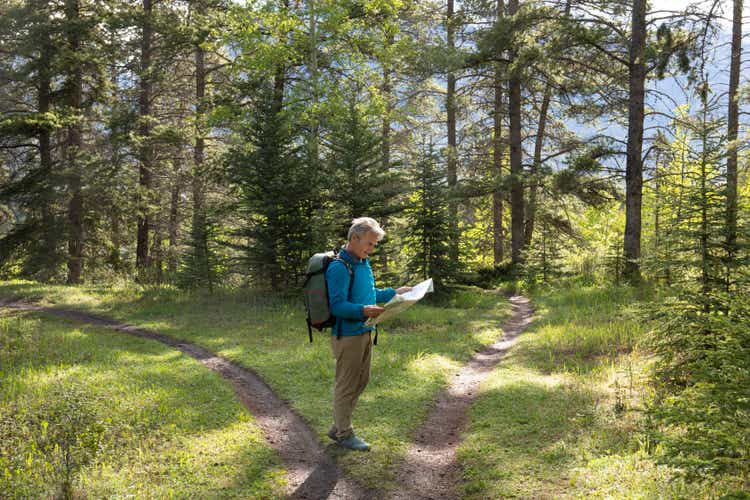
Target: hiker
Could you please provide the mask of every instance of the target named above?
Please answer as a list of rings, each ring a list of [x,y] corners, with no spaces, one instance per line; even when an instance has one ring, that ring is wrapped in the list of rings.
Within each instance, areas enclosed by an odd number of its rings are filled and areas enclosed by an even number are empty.
[[[376,289],[374,279],[368,258],[385,232],[373,218],[364,217],[354,219],[348,233],[348,243],[339,253],[339,260],[332,261],[326,272],[331,313],[337,318],[332,330],[331,343],[336,365],[333,408],[334,424],[328,432],[329,437],[343,447],[364,452],[370,448],[369,444],[355,435],[352,426],[352,415],[358,399],[369,381],[372,342],[371,333],[374,327],[365,326],[366,318],[375,318],[385,310],[375,304],[387,302],[397,294],[408,292],[412,287]],[[347,263],[353,271],[353,282],[350,288],[350,276]]]

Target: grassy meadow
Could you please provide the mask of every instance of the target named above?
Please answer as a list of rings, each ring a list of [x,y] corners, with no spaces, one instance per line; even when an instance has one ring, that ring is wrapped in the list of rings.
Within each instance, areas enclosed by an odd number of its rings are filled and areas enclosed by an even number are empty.
[[[328,442],[325,434],[332,422],[331,409],[333,371],[334,367],[328,334],[317,333],[311,345],[308,340],[303,308],[299,297],[285,298],[247,292],[218,293],[209,295],[181,292],[172,288],[104,287],[93,286],[71,287],[40,285],[29,282],[7,282],[0,285],[0,297],[33,297],[46,304],[103,314],[203,346],[256,371],[311,424],[323,442]],[[502,294],[472,290],[459,292],[439,305],[417,305],[382,327],[374,353],[371,382],[360,400],[355,416],[355,430],[374,445],[370,453],[351,453],[332,447],[342,467],[368,487],[392,487],[398,459],[406,452],[413,431],[422,419],[432,399],[453,373],[483,345],[490,343],[501,333],[501,326],[510,313],[510,305]]]
[[[196,362],[158,343],[36,314],[5,312],[1,319],[1,405],[3,418],[25,423],[14,445],[0,455],[1,480],[52,491],[60,482],[51,458],[23,441],[23,432],[34,433],[33,415],[53,411],[61,389],[72,385],[78,392],[61,398],[83,406],[101,451],[79,468],[73,484],[90,497],[277,497],[284,486],[283,468],[225,382]],[[463,472],[461,488],[464,498],[717,498],[738,485],[719,481],[709,484],[689,484],[653,458],[657,448],[643,438],[643,409],[649,394],[645,381],[650,361],[641,345],[648,331],[633,310],[650,295],[624,288],[573,288],[533,296],[536,320],[485,383],[472,409],[459,457]],[[309,345],[300,298],[239,291],[202,294],[135,285],[62,287],[20,281],[0,283],[0,298],[28,297],[45,304],[102,314],[200,345],[256,371],[317,430],[322,443],[330,423],[333,370],[328,334],[317,334]],[[383,328],[373,357],[373,377],[355,412],[355,429],[374,446],[370,453],[353,453],[329,446],[342,468],[369,487],[393,488],[397,464],[436,394],[474,351],[496,339],[511,310],[506,298],[498,293],[467,289],[441,300],[417,305]],[[15,461],[19,477],[8,478],[8,456]]]
[[[0,498],[145,498],[270,497],[278,495],[285,483],[283,467],[250,415],[236,399],[232,387],[196,361],[162,344],[42,315],[3,310],[0,321]]]

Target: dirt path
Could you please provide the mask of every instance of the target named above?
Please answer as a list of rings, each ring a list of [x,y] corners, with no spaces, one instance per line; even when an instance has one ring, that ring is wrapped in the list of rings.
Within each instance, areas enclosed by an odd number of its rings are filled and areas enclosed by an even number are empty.
[[[288,471],[289,499],[360,499],[383,498],[383,494],[362,487],[344,476],[309,426],[255,373],[194,344],[107,318],[76,311],[42,306],[20,301],[10,302],[0,301],[0,306],[19,310],[43,312],[64,318],[107,328],[144,338],[155,340],[174,348],[194,358],[210,369],[218,373],[232,384],[239,399],[255,417],[267,440],[280,456]],[[456,487],[459,479],[456,452],[466,420],[466,411],[478,394],[479,386],[517,341],[517,337],[531,322],[533,312],[527,298],[516,296],[510,298],[514,314],[505,326],[503,338],[479,352],[456,374],[450,386],[439,395],[424,424],[417,429],[415,442],[410,448],[398,473],[397,482],[401,486],[399,490],[390,494],[389,498],[401,500],[458,498]]]
[[[171,337],[122,323],[112,319],[70,310],[41,306],[20,301],[10,302],[0,301],[0,306],[18,310],[43,312],[63,318],[108,328],[139,337],[155,340],[174,348],[194,358],[208,368],[216,372],[231,383],[240,401],[253,414],[271,446],[279,455],[288,471],[289,498],[300,499],[316,499],[330,498],[334,499],[371,498],[375,496],[374,492],[365,490],[351,480],[344,477],[334,461],[327,453],[315,434],[299,415],[277,396],[267,384],[255,373],[194,344],[180,341]]]
[[[466,411],[478,395],[480,384],[487,378],[509,349],[515,345],[518,336],[532,321],[532,309],[527,298],[515,296],[510,299],[513,310],[512,317],[504,327],[504,338],[478,352],[456,375],[451,385],[438,396],[434,407],[423,424],[417,429],[415,442],[411,446],[399,471],[397,481],[401,489],[391,494],[389,498],[401,500],[428,499],[451,499],[460,498],[457,489],[459,469],[456,460],[456,451],[462,439],[461,434],[466,422]]]

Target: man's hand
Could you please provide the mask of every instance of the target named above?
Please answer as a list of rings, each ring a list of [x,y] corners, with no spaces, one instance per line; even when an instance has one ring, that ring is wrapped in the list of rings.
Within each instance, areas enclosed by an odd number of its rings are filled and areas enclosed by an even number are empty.
[[[364,313],[366,317],[371,318],[375,318],[385,311],[386,310],[382,307],[377,306],[373,305],[369,305],[371,306],[364,306]]]
[[[408,292],[412,290],[412,287],[408,286],[404,286],[397,289],[396,288],[396,293],[400,295]]]

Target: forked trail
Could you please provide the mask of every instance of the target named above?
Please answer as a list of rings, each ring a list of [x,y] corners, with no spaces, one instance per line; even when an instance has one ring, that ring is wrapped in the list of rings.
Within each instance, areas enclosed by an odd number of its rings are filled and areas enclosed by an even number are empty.
[[[21,301],[0,301],[0,306],[18,310],[43,312],[60,317],[111,329],[131,335],[158,341],[189,355],[230,382],[243,405],[252,413],[270,445],[280,456],[288,472],[288,497],[296,499],[360,499],[383,498],[383,493],[362,488],[359,484],[344,476],[307,423],[254,372],[194,344],[103,317],[71,310],[43,306]],[[459,497],[456,488],[458,477],[456,453],[466,419],[466,411],[477,396],[480,384],[516,342],[518,336],[532,320],[532,310],[527,298],[516,296],[511,298],[513,315],[503,329],[503,338],[479,352],[457,373],[449,387],[440,394],[426,421],[417,429],[415,441],[409,450],[398,473],[399,489],[389,495],[394,499],[451,499]]]

